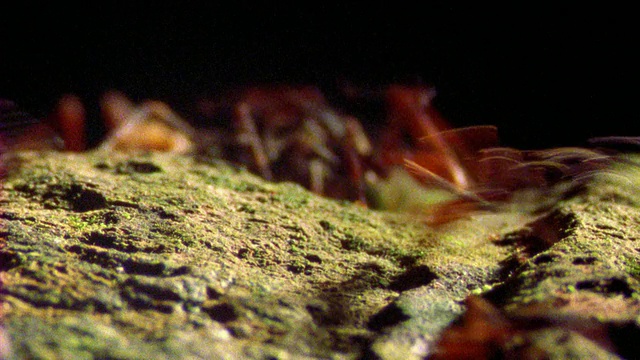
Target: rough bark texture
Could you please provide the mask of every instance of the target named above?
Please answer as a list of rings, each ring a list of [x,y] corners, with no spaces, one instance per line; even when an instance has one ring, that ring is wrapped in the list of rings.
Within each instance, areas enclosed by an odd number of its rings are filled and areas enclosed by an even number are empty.
[[[0,251],[1,295],[4,330],[0,329],[0,355],[18,358],[223,358],[234,359],[345,358],[418,359],[433,353],[440,333],[465,311],[463,300],[471,294],[483,295],[512,319],[533,308],[544,322],[512,344],[500,344],[502,351],[544,351],[551,359],[569,355],[637,357],[640,311],[640,239],[640,200],[636,193],[640,180],[638,166],[628,163],[595,177],[591,184],[555,202],[559,192],[535,192],[522,195],[529,200],[492,212],[481,212],[437,228],[426,226],[419,217],[373,211],[357,205],[323,199],[294,184],[272,184],[222,163],[200,161],[191,157],[160,154],[130,156],[94,152],[82,154],[48,153],[21,153],[13,160],[18,164],[3,184]],[[581,330],[566,324],[592,324]],[[587,336],[595,330],[603,341]]]

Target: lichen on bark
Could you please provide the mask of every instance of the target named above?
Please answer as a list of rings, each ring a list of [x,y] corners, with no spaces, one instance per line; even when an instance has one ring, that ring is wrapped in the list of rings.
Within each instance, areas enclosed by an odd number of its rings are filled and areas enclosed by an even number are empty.
[[[4,183],[1,220],[4,237],[0,257],[4,287],[1,292],[5,326],[12,340],[14,357],[74,358],[84,357],[143,358],[221,357],[232,358],[357,358],[372,352],[383,358],[419,358],[429,353],[439,333],[465,309],[459,302],[472,292],[483,292],[508,306],[565,291],[621,294],[630,317],[637,309],[637,249],[616,260],[602,259],[604,243],[588,241],[597,231],[611,235],[611,243],[628,248],[635,229],[612,235],[622,220],[632,227],[638,204],[628,204],[605,221],[590,200],[618,196],[612,205],[632,200],[625,187],[611,186],[613,193],[590,191],[579,200],[564,201],[547,215],[516,209],[479,213],[436,229],[426,226],[419,217],[370,210],[354,204],[321,198],[292,183],[273,184],[221,162],[168,154],[153,153],[134,155],[93,152],[81,154],[59,153],[16,153],[16,166]],[[574,281],[571,275],[586,265],[609,264],[608,283],[590,277]],[[564,274],[559,285],[545,285],[539,269],[564,256],[553,273]],[[554,239],[541,239],[535,224],[542,222],[553,227]],[[527,241],[543,245],[522,250]]]

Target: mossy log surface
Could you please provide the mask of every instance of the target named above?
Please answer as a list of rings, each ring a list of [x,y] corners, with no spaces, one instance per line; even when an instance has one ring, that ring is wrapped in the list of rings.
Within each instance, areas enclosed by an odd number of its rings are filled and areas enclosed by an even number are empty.
[[[420,359],[433,352],[439,335],[466,310],[463,300],[471,294],[481,295],[507,313],[531,304],[549,305],[549,317],[594,320],[606,328],[609,346],[583,338],[583,342],[562,341],[546,332],[529,342],[557,356],[593,350],[589,355],[628,357],[635,354],[640,317],[640,207],[638,167],[627,162],[594,178],[586,187],[548,206],[509,206],[499,211],[479,212],[436,228],[424,224],[420,217],[370,210],[358,205],[319,197],[294,184],[273,184],[221,162],[202,161],[192,157],[158,153],[131,155],[91,152],[80,154],[58,153],[19,153],[12,159],[17,165],[3,182],[0,222],[0,268],[3,333],[3,356],[10,358],[107,358],[130,359],[196,358],[257,359],[327,358],[346,359],[374,356],[383,359]],[[541,203],[558,194],[537,193]],[[553,323],[546,328],[575,333]]]

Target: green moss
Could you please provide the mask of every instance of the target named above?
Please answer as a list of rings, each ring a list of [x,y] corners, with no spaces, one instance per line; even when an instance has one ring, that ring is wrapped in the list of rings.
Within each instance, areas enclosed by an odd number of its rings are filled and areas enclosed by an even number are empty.
[[[76,229],[81,231],[85,229],[89,224],[89,223],[85,221],[78,216],[74,215],[67,217],[67,221],[69,225],[70,226]]]
[[[571,226],[558,227],[558,243],[549,245],[555,261],[536,263],[536,258],[511,263],[515,251],[527,256],[517,238],[501,241],[542,216],[518,209],[481,213],[435,228],[423,224],[420,217],[376,211],[319,197],[294,184],[269,184],[250,174],[219,163],[214,166],[187,157],[158,154],[135,156],[91,153],[81,155],[69,154],[24,155],[29,164],[7,178],[7,202],[3,202],[9,242],[0,252],[7,281],[2,297],[10,306],[5,318],[11,333],[19,339],[19,355],[29,355],[29,349],[41,346],[55,356],[85,354],[97,357],[143,354],[160,358],[200,357],[234,351],[257,359],[284,352],[289,357],[337,356],[357,358],[379,346],[369,345],[378,340],[400,346],[404,338],[394,339],[396,333],[423,339],[432,338],[461,311],[459,302],[473,289],[487,296],[502,291],[508,302],[545,301],[550,294],[582,291],[573,276],[589,274],[589,268],[609,263],[613,274],[621,268],[637,279],[639,270],[633,253],[620,262],[602,249],[629,247],[616,234],[587,236],[592,229],[609,230],[591,225],[608,218],[617,225],[626,211],[625,231],[632,232],[637,214],[602,201],[626,190],[602,187],[584,190],[613,210],[604,212],[593,206],[595,220],[580,216]],[[584,256],[602,253],[607,259],[577,266],[570,254]],[[158,170],[148,174],[134,166],[118,172],[114,164],[127,162]],[[76,199],[78,194],[99,199],[97,208],[88,208]],[[584,208],[567,200],[561,205],[566,213],[585,213]],[[56,198],[47,209],[40,201],[44,193]],[[638,294],[631,281],[624,293]],[[42,341],[21,334],[42,334]],[[504,283],[496,277],[510,275]]]
[[[626,267],[626,272],[637,280],[640,280],[640,262],[637,257],[627,256],[624,258],[624,262]]]

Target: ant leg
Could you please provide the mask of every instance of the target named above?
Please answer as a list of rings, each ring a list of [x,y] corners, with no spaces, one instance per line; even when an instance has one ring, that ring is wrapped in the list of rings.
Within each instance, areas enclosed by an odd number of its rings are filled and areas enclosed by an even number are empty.
[[[317,159],[313,159],[309,161],[309,187],[312,192],[323,195],[325,188],[325,180],[329,171],[326,166],[321,160]]]
[[[237,131],[238,142],[248,147],[249,147],[259,172],[261,176],[268,180],[273,180],[273,175],[269,166],[270,164],[264,145],[261,140],[254,120],[251,114],[250,106],[246,102],[242,102],[235,107],[235,123]]]
[[[114,131],[123,125],[123,124],[135,110],[136,105],[123,94],[117,91],[109,91],[102,96],[101,103],[101,110],[104,121],[108,131],[110,132]]]
[[[348,118],[346,122],[346,133],[343,150],[349,178],[352,185],[353,191],[350,195],[351,200],[357,201],[364,205],[367,205],[366,191],[366,187],[364,175],[365,172],[363,164],[363,158],[369,156],[371,152],[371,145],[359,122],[353,118]]]

